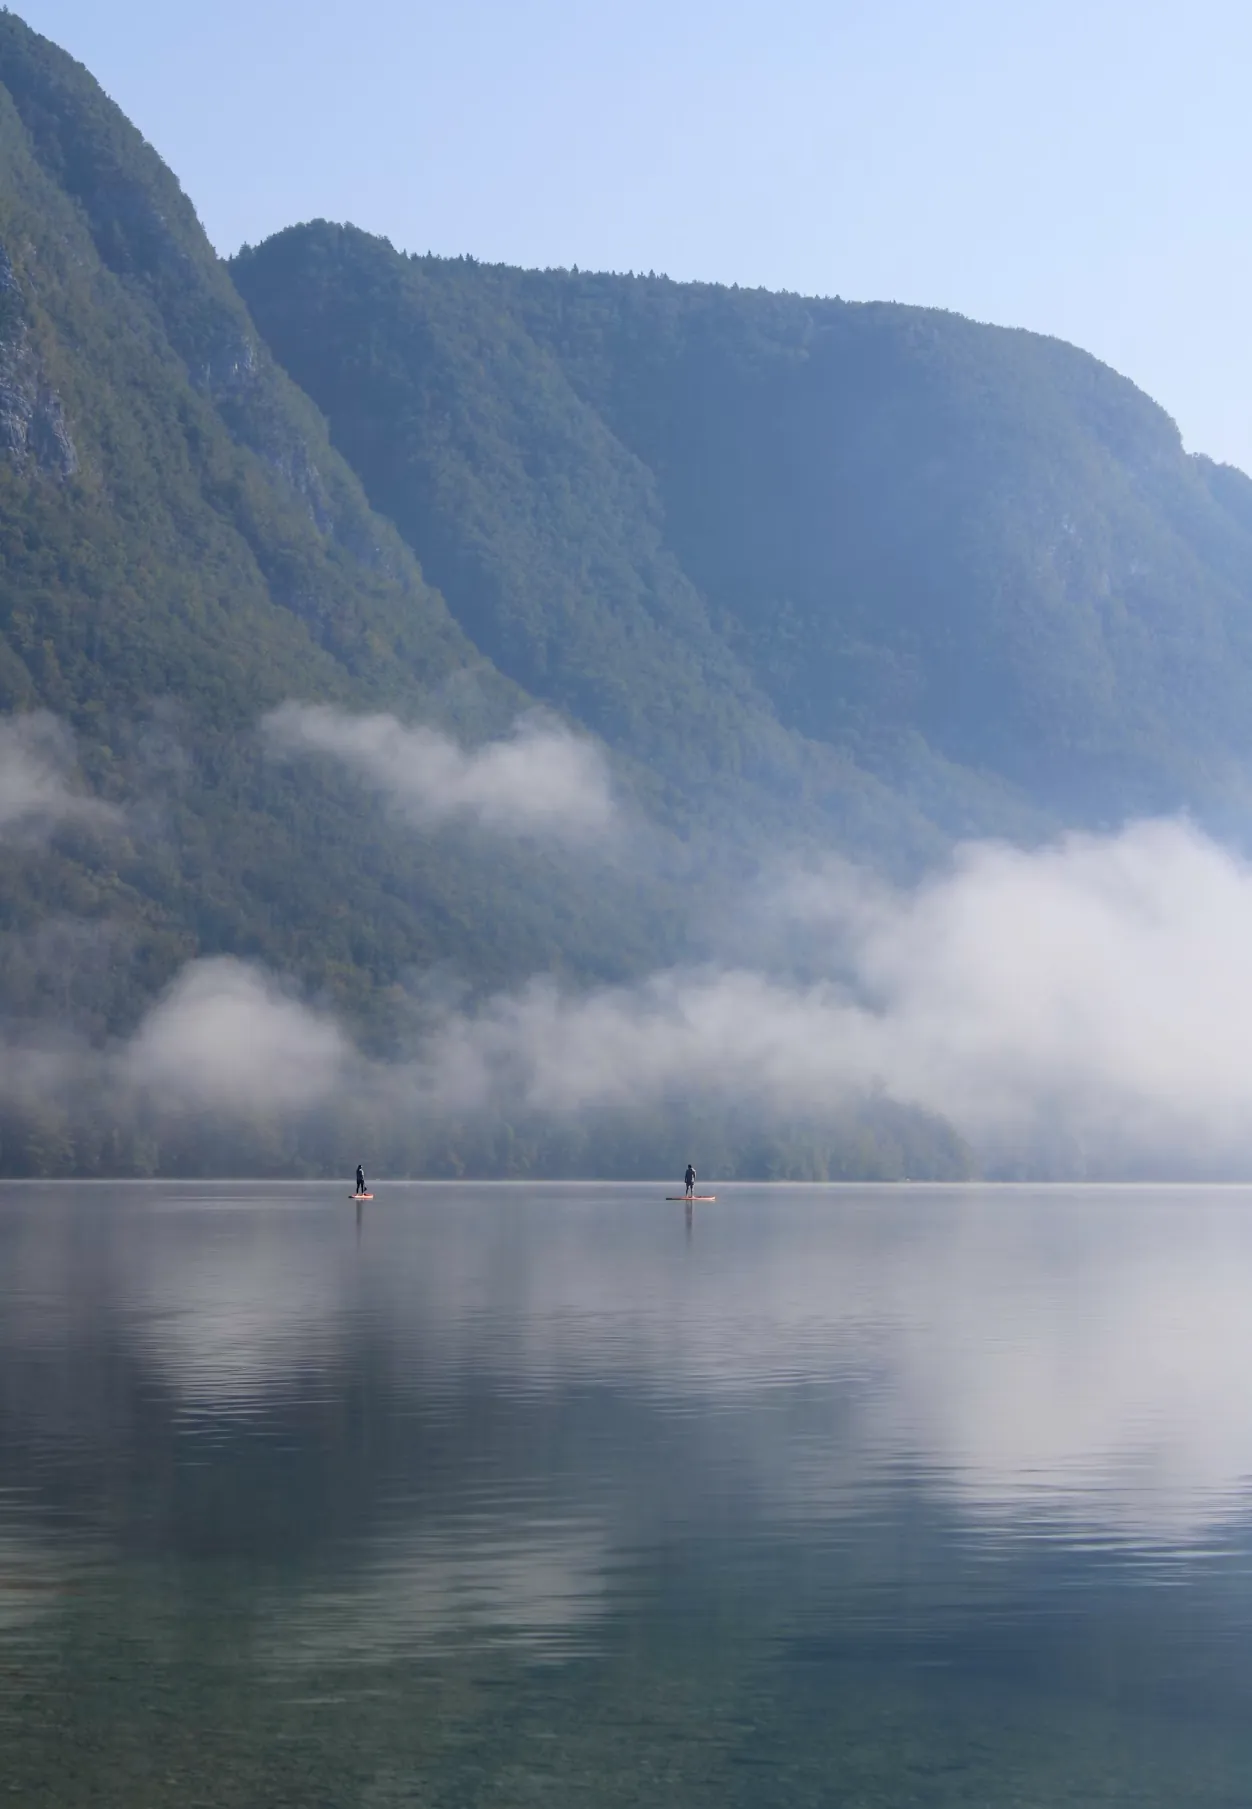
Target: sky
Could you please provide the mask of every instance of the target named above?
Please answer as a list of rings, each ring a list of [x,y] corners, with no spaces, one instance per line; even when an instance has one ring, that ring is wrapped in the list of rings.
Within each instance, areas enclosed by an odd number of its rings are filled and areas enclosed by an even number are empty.
[[[1130,376],[1175,416],[1188,448],[1252,469],[1252,106],[1252,7],[1217,0],[716,0],[258,0],[22,0],[12,9],[86,63],[178,174],[222,253],[312,216],[352,221],[403,248],[521,264],[663,272],[673,277],[937,306],[1070,339]]]

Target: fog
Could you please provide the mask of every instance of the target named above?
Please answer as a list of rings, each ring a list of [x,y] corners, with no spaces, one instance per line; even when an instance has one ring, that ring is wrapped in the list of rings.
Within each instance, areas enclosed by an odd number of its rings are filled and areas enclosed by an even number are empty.
[[[449,1115],[482,1123],[530,1116],[557,1124],[690,1102],[757,1120],[820,1113],[881,1094],[947,1118],[994,1172],[1252,1174],[1252,867],[1186,820],[1149,820],[1104,835],[1072,834],[1030,851],[991,841],[966,844],[918,884],[897,887],[841,859],[764,863],[755,885],[710,910],[703,959],[626,984],[578,987],[543,975],[469,1005],[454,986],[415,997],[385,1063],[361,1050],[343,1023],[280,976],[231,957],[190,962],[128,1039],[104,1047],[22,1026],[0,1048],[0,1104],[58,1101],[71,1116],[85,1096],[104,1097],[121,1111],[279,1118],[362,1103],[403,1123]],[[468,751],[437,730],[292,703],[265,719],[269,744],[285,758],[330,757],[348,764],[416,823],[470,824],[477,834],[602,839],[620,815],[599,750],[548,721],[525,719],[505,738]],[[108,813],[78,781],[69,734],[47,715],[0,723],[0,835]]]
[[[763,886],[752,913],[784,945],[802,938],[806,982],[790,979],[774,959],[756,968],[715,965],[658,974],[639,986],[573,992],[541,979],[470,1014],[450,1013],[429,1033],[415,1070],[439,1107],[449,1110],[523,1108],[560,1115],[690,1095],[790,1110],[814,1110],[875,1087],[949,1117],[983,1151],[1037,1156],[1043,1141],[1060,1136],[1129,1169],[1180,1160],[1246,1166],[1252,1159],[1252,869],[1184,821],[1141,822],[1111,836],[1072,836],[1033,852],[982,843],[960,849],[947,870],[910,889],[893,889],[846,865],[782,873]]]
[[[289,757],[314,754],[329,755],[349,766],[415,823],[428,827],[463,820],[496,834],[580,841],[603,836],[613,824],[614,806],[606,760],[595,743],[540,715],[521,718],[509,737],[467,750],[445,733],[428,725],[406,726],[389,714],[355,715],[329,706],[288,703],[267,715],[262,727],[272,749]]]
[[[1108,1162],[1132,1172],[1178,1159],[1236,1166],[1252,1163],[1252,872],[1186,823],[1142,823],[1111,837],[1074,837],[1030,853],[990,844],[964,848],[947,871],[912,889],[889,889],[848,868],[783,874],[758,913],[804,930],[807,964],[821,954],[828,974],[799,983],[775,969],[706,965],[662,972],[637,985],[572,990],[543,977],[470,1008],[429,1009],[414,1025],[408,1053],[384,1065],[362,1054],[341,1025],[261,969],[227,957],[190,963],[126,1043],[95,1052],[65,1040],[9,1042],[0,1069],[6,1091],[28,1097],[104,1085],[156,1104],[229,1113],[292,1112],[357,1095],[397,1111],[464,1114],[539,1113],[556,1119],[688,1098],[771,1112],[815,1111],[877,1088],[947,1116],[985,1153],[1035,1153],[1047,1137],[1100,1146]]]
[[[78,775],[73,739],[64,725],[47,712],[36,712],[0,720],[0,839],[43,831],[68,820],[104,823],[116,814],[109,806],[86,792]]]
[[[116,1064],[128,1083],[150,1096],[178,1106],[202,1107],[216,1112],[301,1109],[329,1097],[348,1067],[350,1044],[332,1019],[302,1006],[275,978],[232,958],[218,958],[190,963],[146,1018]]]

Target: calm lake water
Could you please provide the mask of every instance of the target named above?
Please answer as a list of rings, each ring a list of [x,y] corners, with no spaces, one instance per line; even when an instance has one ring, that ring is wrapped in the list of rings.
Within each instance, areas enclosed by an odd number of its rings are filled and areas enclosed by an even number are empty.
[[[358,1223],[344,1185],[22,1186],[0,1187],[0,1796],[25,1805],[425,1805],[873,1806],[1238,1805],[1252,1802],[1252,1192],[1243,1190],[727,1188],[688,1225],[658,1186],[382,1186]]]

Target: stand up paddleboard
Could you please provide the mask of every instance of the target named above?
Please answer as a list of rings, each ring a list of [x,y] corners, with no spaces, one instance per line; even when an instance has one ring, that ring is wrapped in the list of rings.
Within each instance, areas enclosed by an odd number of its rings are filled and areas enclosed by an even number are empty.
[[[682,1196],[666,1196],[666,1201],[677,1202],[685,1202],[689,1200],[693,1202],[711,1202],[715,1201],[717,1196],[709,1195],[684,1195]]]
[[[371,1191],[363,1193],[354,1193],[348,1196],[351,1200],[358,1201],[371,1201],[374,1197]]]

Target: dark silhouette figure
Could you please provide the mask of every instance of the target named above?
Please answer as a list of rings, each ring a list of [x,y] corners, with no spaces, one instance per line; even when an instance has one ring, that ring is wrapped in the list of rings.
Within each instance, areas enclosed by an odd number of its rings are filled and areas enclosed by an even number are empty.
[[[358,1165],[356,1171],[356,1191],[358,1195],[363,1195],[366,1191],[365,1177],[362,1166]]]
[[[689,1162],[685,1172],[685,1184],[686,1196],[691,1199],[696,1178],[696,1172],[693,1166]]]

